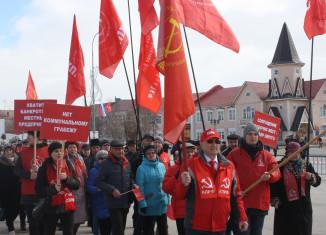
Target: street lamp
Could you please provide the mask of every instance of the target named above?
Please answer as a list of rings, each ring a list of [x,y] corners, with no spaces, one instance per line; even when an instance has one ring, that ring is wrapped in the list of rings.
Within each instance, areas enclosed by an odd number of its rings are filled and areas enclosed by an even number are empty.
[[[96,125],[95,116],[95,110],[96,112],[95,105],[95,75],[94,58],[94,43],[96,36],[100,35],[99,34],[98,32],[93,36],[92,43],[92,69],[91,73],[92,85],[92,97],[93,119],[93,138],[95,138]]]

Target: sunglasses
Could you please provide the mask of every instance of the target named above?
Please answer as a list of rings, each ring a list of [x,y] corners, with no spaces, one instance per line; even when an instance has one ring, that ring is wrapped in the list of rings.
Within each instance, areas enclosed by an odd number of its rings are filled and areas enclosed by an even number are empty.
[[[105,160],[105,158],[99,157],[98,160],[100,161]]]
[[[207,140],[207,143],[210,144],[217,143],[215,144],[220,144],[221,142],[219,139],[215,138],[213,139],[211,139]]]

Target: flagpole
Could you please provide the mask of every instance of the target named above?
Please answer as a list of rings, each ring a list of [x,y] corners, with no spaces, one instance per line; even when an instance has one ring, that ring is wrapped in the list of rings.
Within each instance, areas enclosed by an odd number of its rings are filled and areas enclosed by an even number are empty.
[[[183,24],[183,29],[185,37],[187,48],[188,54],[190,61],[191,68],[194,82],[196,93],[198,105],[201,117],[202,124],[203,130],[204,131],[206,130],[204,121],[202,109],[199,96],[197,85],[194,69],[193,65],[192,60],[191,54],[188,42],[186,30],[184,25]]]
[[[137,104],[139,103],[137,101],[138,97],[137,99],[136,79],[135,68],[134,57],[133,40],[132,31],[131,22],[130,5],[129,0],[127,0],[128,8],[129,27],[130,35],[131,48],[132,58],[133,74],[134,82],[135,96],[136,114],[138,118],[137,119],[137,137],[138,135],[141,141],[142,136],[141,135],[139,115],[139,108]],[[136,137],[136,141],[137,143],[137,139]]]
[[[137,128],[138,130],[139,117],[138,117],[136,108],[133,96],[131,87],[129,78],[125,62],[124,58],[122,58],[124,69],[127,81],[130,94],[131,98],[132,104],[134,111],[135,116],[137,124]],[[138,136],[138,133],[137,134]]]
[[[311,56],[310,73],[309,91],[309,104],[308,113],[308,129],[307,140],[309,143],[310,137],[311,128],[312,116],[312,96],[312,83],[313,65],[313,57],[314,41],[314,37],[312,37],[311,46]],[[307,154],[306,159],[308,163],[309,161],[309,145],[307,148]]]
[[[96,123],[95,116],[96,118],[95,111],[95,80],[94,63],[94,51],[93,49],[95,37],[99,35],[99,32],[98,32],[93,36],[92,45],[92,76],[92,101],[93,117],[93,138],[95,138],[95,134],[96,126],[95,121]]]

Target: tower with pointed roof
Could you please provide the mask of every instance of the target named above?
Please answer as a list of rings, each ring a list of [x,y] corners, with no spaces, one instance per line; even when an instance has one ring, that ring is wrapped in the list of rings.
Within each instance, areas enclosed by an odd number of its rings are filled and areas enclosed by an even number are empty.
[[[304,97],[303,81],[301,68],[304,66],[304,63],[300,60],[291,35],[286,23],[284,23],[282,29],[274,55],[272,62],[268,66],[271,70],[271,74],[270,87],[268,97],[271,98],[277,99],[289,97]]]
[[[289,30],[287,24],[284,23],[281,31],[275,52],[272,61],[268,66],[271,70],[271,78],[269,81],[269,91],[266,99],[267,107],[269,114],[282,118],[281,127],[284,134],[289,135],[297,132],[300,127],[297,124],[302,122],[307,116],[306,108],[308,103],[308,100],[305,94],[304,85],[304,80],[302,76],[302,68],[304,64],[299,57]]]

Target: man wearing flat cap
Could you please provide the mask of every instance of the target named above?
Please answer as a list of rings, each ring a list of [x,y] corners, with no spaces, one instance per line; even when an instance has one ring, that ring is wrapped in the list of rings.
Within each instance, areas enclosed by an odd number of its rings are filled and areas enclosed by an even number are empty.
[[[259,141],[259,134],[257,126],[253,124],[249,124],[244,128],[242,141],[240,141],[240,145],[229,153],[228,159],[233,162],[239,177],[241,189],[244,190],[261,177],[262,182],[245,195],[243,198],[249,222],[249,229],[244,233],[239,233],[245,235],[261,235],[264,223],[264,219],[268,212],[270,203],[270,183],[274,183],[280,179],[280,171],[278,170],[271,174],[267,173],[273,168],[277,166],[277,162],[270,152],[263,149],[263,145],[261,141]]]
[[[186,198],[186,209],[184,221],[185,229],[187,235],[224,235],[226,230],[227,222],[230,215],[230,199],[234,197],[239,211],[239,230],[244,231],[248,228],[247,218],[240,193],[241,192],[234,165],[223,156],[220,152],[220,136],[216,130],[212,129],[208,129],[202,133],[200,140],[201,150],[193,157],[187,161],[188,170],[181,173],[181,180],[178,181],[176,189],[176,196],[181,199]]]
[[[130,191],[133,187],[131,170],[129,162],[124,154],[124,144],[117,140],[113,140],[110,144],[110,148],[109,157],[100,165],[98,177],[96,180],[96,185],[106,194],[107,198],[107,202],[111,218],[112,228],[112,235],[123,235],[125,230],[126,220],[130,205],[132,196],[132,193],[123,193]]]

